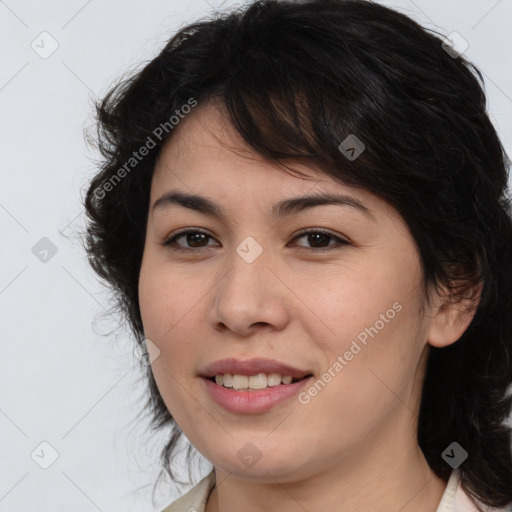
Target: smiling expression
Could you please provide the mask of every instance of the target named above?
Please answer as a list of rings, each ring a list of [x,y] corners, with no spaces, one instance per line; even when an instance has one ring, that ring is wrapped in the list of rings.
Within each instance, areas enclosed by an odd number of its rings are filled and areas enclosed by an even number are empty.
[[[420,314],[424,303],[420,258],[404,220],[390,205],[368,191],[348,186],[320,171],[297,164],[293,166],[311,177],[305,180],[289,174],[257,156],[239,138],[214,104],[203,104],[182,121],[161,152],[152,179],[146,238],[139,282],[139,298],[145,336],[161,350],[151,369],[168,410],[190,441],[209,461],[231,472],[264,480],[268,472],[283,479],[304,476],[346,463],[353,464],[385,446],[385,438],[400,430],[406,443],[414,439],[416,415],[427,353],[428,317]],[[210,364],[233,357],[240,364],[232,371],[245,376],[275,373],[278,362],[299,370],[308,378],[290,385],[282,384],[255,391],[236,391],[215,383],[215,374],[229,373],[230,365],[207,372]],[[257,453],[258,462],[252,466],[243,463],[244,449]],[[249,362],[256,358],[268,360],[257,367]],[[246,385],[245,380],[237,378],[237,387]],[[360,342],[365,332],[366,344]]]

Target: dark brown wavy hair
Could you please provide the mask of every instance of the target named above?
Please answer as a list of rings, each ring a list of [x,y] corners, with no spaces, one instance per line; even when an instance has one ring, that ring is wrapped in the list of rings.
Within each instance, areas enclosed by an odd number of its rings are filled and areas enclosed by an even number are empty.
[[[191,98],[200,105],[213,99],[225,108],[234,127],[252,149],[269,161],[285,165],[292,161],[308,164],[345,183],[367,189],[392,205],[408,224],[422,259],[425,292],[431,284],[448,286],[457,298],[479,283],[483,283],[482,297],[471,325],[457,342],[444,348],[430,347],[418,422],[417,440],[433,472],[447,481],[451,470],[440,454],[456,440],[470,454],[460,467],[462,486],[471,497],[496,508],[512,504],[511,428],[507,421],[512,405],[512,228],[510,200],[507,184],[510,161],[488,116],[482,73],[462,55],[450,54],[442,44],[444,36],[389,8],[364,0],[322,0],[288,1],[264,0],[188,25],[177,32],[154,59],[116,84],[97,105],[97,139],[102,158],[99,170],[88,186],[84,203],[88,219],[84,243],[91,266],[112,290],[116,309],[128,323],[138,344],[144,337],[138,298],[138,279],[144,245],[151,181],[155,160],[162,146],[173,133],[172,116],[182,115]],[[154,429],[169,428],[169,438],[161,454],[162,470],[176,481],[171,465],[182,433],[165,406],[148,365],[147,372],[148,392],[146,410],[150,412]],[[350,162],[337,146],[353,133],[367,146],[358,158]],[[140,149],[152,139],[152,148],[141,158]]]

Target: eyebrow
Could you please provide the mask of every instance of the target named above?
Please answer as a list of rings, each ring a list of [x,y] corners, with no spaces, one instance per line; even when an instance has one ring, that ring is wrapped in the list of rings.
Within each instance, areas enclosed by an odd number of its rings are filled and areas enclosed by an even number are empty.
[[[335,205],[351,207],[363,213],[375,221],[375,217],[368,208],[363,205],[359,200],[351,196],[329,193],[321,193],[319,194],[302,196],[285,199],[275,204],[270,210],[270,215],[274,218],[282,218],[286,216],[306,210],[313,207],[324,205]],[[153,205],[152,210],[167,207],[173,205],[177,205],[200,212],[207,215],[216,217],[226,220],[227,214],[223,207],[216,203],[211,199],[207,197],[199,195],[191,194],[176,190],[172,190],[160,197]]]

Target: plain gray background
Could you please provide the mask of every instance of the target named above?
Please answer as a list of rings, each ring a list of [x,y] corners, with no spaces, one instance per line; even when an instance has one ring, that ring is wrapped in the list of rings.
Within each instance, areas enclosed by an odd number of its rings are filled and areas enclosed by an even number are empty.
[[[158,472],[158,455],[164,439],[144,434],[145,421],[136,419],[144,389],[130,339],[121,333],[108,335],[114,324],[99,316],[109,308],[108,296],[88,266],[75,234],[85,225],[80,200],[98,155],[84,143],[83,130],[92,123],[91,99],[103,95],[120,74],[154,57],[175,30],[217,9],[232,6],[236,2],[211,0],[150,0],[143,2],[112,0],[0,0],[0,166],[1,178],[0,201],[0,326],[2,354],[0,361],[0,510],[4,512],[70,510],[74,512],[99,511],[152,511],[151,491]],[[446,35],[456,31],[470,44],[465,53],[485,75],[489,112],[510,156],[512,152],[512,69],[510,65],[512,2],[505,0],[398,0],[381,2]],[[157,510],[180,494],[178,489],[167,483],[157,493]],[[46,470],[39,466],[51,461],[53,448],[59,456]],[[41,248],[48,251],[43,262],[36,256]],[[43,54],[59,44],[51,56]]]

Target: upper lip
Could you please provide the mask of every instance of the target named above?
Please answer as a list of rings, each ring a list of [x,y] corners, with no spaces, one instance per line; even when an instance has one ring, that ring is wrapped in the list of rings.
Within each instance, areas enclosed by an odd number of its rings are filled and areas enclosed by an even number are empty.
[[[299,379],[311,374],[312,372],[293,367],[287,364],[274,360],[262,358],[257,358],[244,360],[233,358],[218,360],[210,364],[201,371],[201,377],[210,378],[218,374],[234,374],[250,376],[260,373],[277,373],[283,376],[290,376],[294,378]]]

